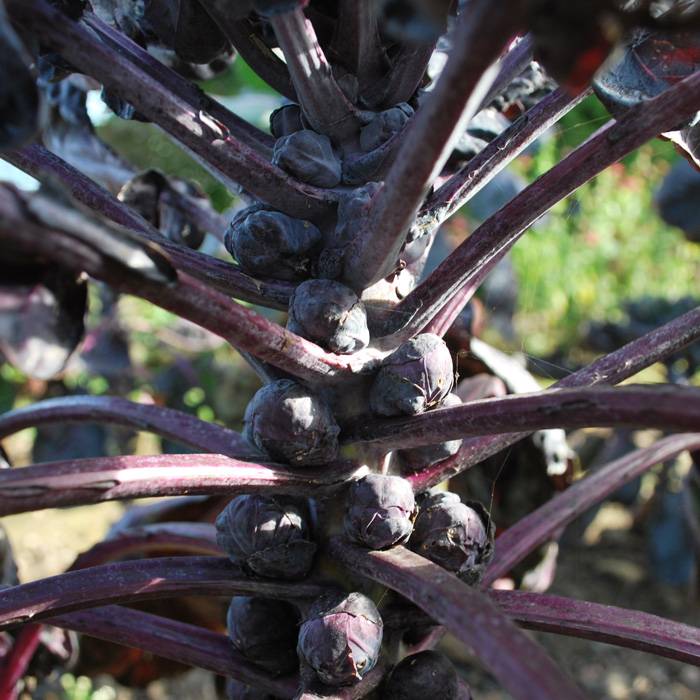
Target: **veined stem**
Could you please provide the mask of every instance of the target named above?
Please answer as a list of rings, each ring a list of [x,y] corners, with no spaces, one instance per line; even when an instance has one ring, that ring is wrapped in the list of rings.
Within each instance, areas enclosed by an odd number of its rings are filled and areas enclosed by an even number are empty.
[[[323,51],[318,43],[312,24],[305,17],[302,9],[297,8],[289,12],[273,15],[269,20],[286,59],[288,68],[303,112],[315,129],[325,134],[336,144],[342,145],[350,141],[356,141],[361,123],[357,110],[348,100],[337,85]]]
[[[61,574],[0,591],[0,629],[10,629],[32,621],[42,620],[73,611],[114,604],[184,596],[228,596],[241,595],[294,600],[314,599],[328,590],[329,582],[307,578],[304,582],[287,582],[249,578],[225,557],[162,557],[158,558],[113,563]]]
[[[480,226],[393,310],[396,319],[411,318],[410,322],[391,336],[392,343],[401,343],[424,328],[459,289],[469,285],[473,291],[526,230],[552,206],[603,170],[679,120],[696,112],[700,106],[700,73],[695,73],[674,85],[655,98],[646,101],[629,110],[618,121],[612,120],[543,175],[523,190]]]
[[[643,369],[661,360],[700,338],[700,307],[687,313],[596,361],[555,384],[555,388],[609,385],[617,384],[633,376]],[[518,433],[510,435],[497,435],[465,440],[457,453],[420,473],[406,477],[416,492],[422,491],[478,463],[523,438],[530,433]]]
[[[359,468],[355,463],[340,460],[316,469],[291,469],[284,465],[244,462],[219,455],[201,454],[181,454],[177,455],[127,456],[91,458],[43,463],[18,469],[0,470],[0,516],[48,508],[92,504],[106,501],[161,496],[221,494],[231,496],[247,493],[262,493],[269,492],[319,497],[341,488]]]
[[[141,649],[162,657],[237,679],[281,698],[293,699],[299,681],[295,676],[279,678],[274,678],[247,660],[241,653],[234,649],[228,636],[201,627],[136,610],[112,605],[95,609],[68,613],[49,619],[50,624],[111,642]]]
[[[494,556],[489,565],[482,585],[487,588],[495,580],[505,575],[511,568],[539,546],[558,535],[562,528],[591,507],[612,493],[620,486],[630,481],[653,466],[676,456],[683,451],[700,449],[700,433],[668,436],[658,441],[652,446],[637,450],[604,466],[575,483],[511,527],[498,537]]]
[[[362,573],[378,583],[388,586],[419,606],[438,623],[444,625],[463,643],[468,646],[490,672],[519,700],[583,700],[585,696],[553,661],[481,592],[465,584],[450,572],[401,546],[385,551],[372,551],[349,544],[339,536],[328,541],[328,552],[351,571]]]
[[[0,439],[28,427],[45,425],[71,423],[93,423],[119,425],[155,433],[186,446],[205,452],[217,453],[228,456],[243,456],[252,452],[239,433],[214,423],[206,422],[183,412],[155,405],[142,404],[119,398],[107,396],[69,396],[44,400],[0,415]]]
[[[117,50],[40,0],[11,0],[8,8],[14,18],[32,31],[41,42],[64,57],[82,71],[96,78],[117,95],[123,98],[216,170],[225,181],[239,184],[247,190],[271,203],[289,215],[315,221],[328,215],[328,204],[336,195],[330,190],[323,190],[296,181],[240,139],[208,111],[208,105],[194,104],[164,88],[160,80],[129,60]]]
[[[340,435],[343,443],[370,442],[386,452],[482,435],[541,430],[552,428],[573,429],[587,427],[610,427],[653,428],[666,431],[693,430],[700,426],[700,389],[676,385],[629,385],[613,388],[594,387],[558,388],[527,394],[512,394],[498,398],[483,399],[406,418],[400,418],[363,420],[358,426],[347,425]]]
[[[487,0],[478,0],[470,5],[469,12],[463,12],[454,39],[454,49],[430,100],[416,114],[410,129],[410,138],[405,139],[386,177],[384,185],[376,197],[361,228],[345,255],[344,281],[356,290],[363,290],[393,272],[407,232],[429,188],[442,169],[456,140],[469,119],[476,113],[493,70],[487,70],[517,28],[521,18],[520,7],[522,3],[515,0],[495,5]]]

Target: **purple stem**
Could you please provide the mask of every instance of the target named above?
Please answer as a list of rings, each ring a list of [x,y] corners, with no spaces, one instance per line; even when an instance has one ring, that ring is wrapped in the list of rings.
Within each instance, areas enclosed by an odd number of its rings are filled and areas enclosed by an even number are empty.
[[[92,504],[106,501],[161,496],[221,494],[231,496],[246,493],[273,492],[316,497],[331,493],[343,486],[357,470],[357,464],[341,460],[315,469],[293,469],[277,464],[264,465],[235,460],[221,455],[182,454],[170,455],[100,457],[42,463],[18,469],[0,470],[0,516],[48,508]]]
[[[477,0],[461,16],[461,23],[455,33],[453,52],[430,99],[415,115],[408,137],[404,140],[382,188],[376,197],[359,232],[345,253],[344,282],[356,290],[363,290],[393,272],[407,232],[430,186],[439,174],[464,126],[475,113],[483,96],[487,81],[481,78],[491,74],[490,66],[516,29],[521,16],[519,0],[511,0],[495,5],[487,0]]]
[[[591,93],[590,89],[574,96],[561,89],[557,89],[548,95],[505,130],[467,163],[427,199],[419,214],[419,222],[422,227],[431,230],[449,218],[487,184],[496,175],[540,135],[576,106]]]
[[[70,571],[86,569],[111,562],[137,553],[146,554],[156,550],[159,554],[150,556],[162,556],[162,552],[171,551],[173,556],[180,556],[184,553],[193,556],[227,556],[217,544],[215,526],[209,523],[191,522],[171,522],[167,523],[157,523],[118,531],[85,552],[79,554],[69,569]]]
[[[436,42],[430,42],[403,40],[397,47],[393,47],[388,52],[391,63],[391,69],[383,81],[388,83],[386,94],[378,109],[388,109],[400,103],[409,101],[420,85],[423,79],[430,59],[434,51]]]
[[[165,250],[177,268],[211,285],[223,293],[248,302],[282,310],[286,310],[295,285],[289,282],[257,279],[243,272],[237,265],[219,260],[165,239],[162,234],[132,209],[117,199],[114,195],[59,157],[38,144],[32,144],[16,151],[2,154],[2,158],[38,179],[43,179],[47,173],[60,179],[78,202],[156,243]],[[228,224],[221,216],[183,197],[178,197],[176,202],[168,200],[168,204],[176,207],[209,230],[214,229],[220,238]]]
[[[380,355],[376,350],[367,349],[351,356],[340,356],[329,352],[287,330],[253,310],[237,303],[209,286],[180,271],[176,283],[167,284],[144,276],[138,271],[103,256],[97,251],[63,231],[47,228],[28,218],[24,210],[24,203],[42,199],[40,195],[25,195],[8,186],[0,186],[0,237],[13,242],[21,247],[43,255],[71,269],[81,270],[121,291],[138,296],[201,326],[269,363],[303,379],[325,383],[354,380],[358,372],[370,372],[378,363]],[[43,201],[44,206],[57,208],[49,201]]]
[[[555,596],[521,591],[489,591],[490,596],[502,611],[526,629],[562,634],[648,652],[700,666],[700,629],[642,612]]]
[[[583,700],[584,695],[542,649],[526,635],[481,592],[468,586],[446,570],[401,546],[385,551],[370,551],[350,544],[340,537],[333,537],[328,544],[329,553],[346,567],[396,591],[424,610],[438,623],[443,625],[473,652],[489,671],[519,700]]]
[[[112,563],[65,573],[0,590],[0,629],[10,629],[31,621],[36,621],[78,610],[120,603],[139,602],[153,599],[203,595],[210,596],[258,596],[291,600],[314,599],[328,590],[329,582],[310,579],[300,582],[285,582],[246,577],[226,557],[163,557],[150,559]]]
[[[572,429],[588,427],[610,427],[651,428],[668,431],[692,431],[700,427],[700,388],[661,384],[657,385],[627,385],[615,388],[583,387],[550,389],[539,392],[484,399],[404,418],[381,419],[376,417],[346,426],[341,436],[342,443],[371,442],[386,452],[471,437],[555,428]]]
[[[154,433],[200,451],[238,457],[250,454],[251,450],[239,433],[214,423],[206,422],[183,412],[155,405],[141,404],[120,398],[105,396],[69,396],[45,400],[0,415],[0,439],[28,427],[51,424],[74,423],[94,423],[120,425]]]
[[[523,37],[520,41],[503,56],[499,63],[499,72],[483,99],[479,109],[485,108],[516,78],[528,67],[533,58],[533,50],[532,41],[529,34]]]
[[[382,45],[376,21],[376,10],[373,0],[341,0],[338,4],[338,16],[328,52],[330,58],[354,75],[358,81],[358,93],[362,98],[367,91],[371,91],[387,74],[392,72],[391,64]],[[403,77],[400,73],[391,76],[399,79]]]
[[[700,307],[687,313],[596,361],[555,384],[553,388],[611,385],[617,384],[633,376],[643,369],[661,360],[700,338]],[[457,454],[417,474],[406,477],[418,493],[445,480],[471,467],[528,435],[528,433],[519,433],[514,435],[497,435],[465,440]]]
[[[239,184],[252,193],[272,203],[290,216],[313,220],[323,219],[328,213],[328,201],[334,197],[333,191],[317,188],[298,182],[233,134],[226,125],[214,117],[200,104],[194,105],[163,87],[160,80],[132,62],[120,52],[40,0],[12,0],[9,6],[13,18],[32,31],[38,40],[61,55],[82,71],[94,77],[117,95],[128,101],[149,119],[207,163],[234,190]]]
[[[156,79],[169,91],[191,104],[207,110],[208,114],[221,123],[239,139],[263,155],[269,155],[274,144],[273,137],[252,125],[226,108],[204,92],[200,88],[160,62],[147,51],[119,31],[102,20],[92,12],[84,12],[82,19],[85,25],[98,32],[104,40],[141,69]]]
[[[286,60],[291,77],[304,114],[316,130],[326,135],[336,144],[341,146],[349,142],[356,142],[361,124],[358,111],[348,100],[338,86],[332,74],[331,68],[318,42],[311,22],[305,17],[302,9],[297,8],[289,12],[273,15],[269,20]]]
[[[663,438],[650,447],[639,449],[604,466],[575,483],[511,527],[498,537],[493,558],[489,564],[482,586],[488,588],[496,579],[505,575],[516,564],[542,544],[557,537],[563,528],[577,517],[612,493],[620,486],[630,481],[653,466],[676,456],[683,451],[700,449],[700,434],[680,434]]]
[[[400,343],[421,331],[459,289],[469,284],[472,292],[525,231],[552,206],[604,169],[678,121],[695,113],[700,105],[700,71],[680,81],[656,97],[641,103],[621,116],[618,121],[613,120],[517,195],[482,224],[419,285],[392,310],[395,319],[410,319],[407,325],[393,333],[390,340],[394,344]]]
[[[111,642],[141,649],[162,657],[229,677],[236,678],[248,684],[266,691],[280,698],[294,698],[299,680],[295,677],[274,678],[250,662],[232,646],[228,636],[190,624],[173,620],[142,611],[116,606],[107,606],[95,609],[69,613],[50,619],[50,624]]]
[[[298,104],[299,100],[292,82],[287,66],[268,46],[256,30],[250,19],[231,20],[225,10],[225,4],[217,0],[198,0],[215,20],[219,28],[233,45],[247,65],[265,82],[284,97],[293,102]]]

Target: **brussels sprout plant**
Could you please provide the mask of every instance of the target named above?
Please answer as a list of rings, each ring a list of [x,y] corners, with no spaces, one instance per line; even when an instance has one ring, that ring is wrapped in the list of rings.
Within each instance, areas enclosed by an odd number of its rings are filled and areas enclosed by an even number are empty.
[[[637,611],[494,586],[580,514],[659,462],[700,449],[700,390],[690,386],[619,384],[700,338],[700,308],[693,309],[542,390],[529,374],[469,332],[459,352],[448,341],[488,274],[540,217],[583,184],[657,135],[665,135],[696,167],[700,106],[699,13],[694,3],[542,0],[230,0],[0,0],[0,156],[42,182],[36,193],[0,182],[0,351],[6,363],[41,381],[59,375],[82,345],[90,288],[141,298],[222,338],[240,353],[264,384],[248,404],[241,432],[169,407],[105,395],[43,399],[0,415],[0,438],[36,426],[99,423],[150,431],[187,449],[181,454],[101,456],[50,461],[0,470],[0,515],[147,497],[169,497],[157,506],[130,509],[120,530],[81,554],[66,573],[28,583],[16,581],[8,546],[0,594],[0,698],[15,698],[46,630],[65,630],[65,640],[99,638],[225,677],[228,698],[470,698],[450,661],[432,647],[449,630],[517,700],[576,700],[586,695],[523,629],[537,629],[612,643],[700,665],[700,631]],[[544,483],[566,480],[569,452],[562,431],[593,426],[658,430],[669,434],[606,465],[502,524],[459,479],[489,459],[528,444],[531,468]],[[613,118],[490,216],[428,273],[423,270],[443,224],[518,155],[594,90]],[[225,218],[191,182],[153,170],[141,172],[100,140],[85,109],[86,92],[96,90],[120,119],[150,122],[194,156],[237,200],[236,210]],[[281,96],[266,131],[220,104],[197,84],[241,60]],[[219,254],[199,251],[207,233],[219,241]],[[466,352],[479,369],[457,371],[457,358]],[[226,601],[204,615],[202,600]],[[448,58],[441,69],[431,59],[437,50]],[[196,600],[196,616],[182,614]]]

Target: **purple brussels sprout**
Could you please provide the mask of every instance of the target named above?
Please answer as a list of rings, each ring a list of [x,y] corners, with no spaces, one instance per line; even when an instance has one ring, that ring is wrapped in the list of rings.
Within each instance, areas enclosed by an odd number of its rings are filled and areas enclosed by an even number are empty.
[[[285,675],[298,669],[298,657],[296,652],[299,618],[297,610],[291,603],[281,600],[239,596],[232,599],[227,615],[228,632],[232,645],[254,664],[274,675]]]
[[[334,151],[329,138],[310,129],[304,129],[290,134],[277,140],[274,147],[272,163],[293,175],[302,182],[319,187],[329,188],[339,184],[341,180],[341,162]]]
[[[389,356],[385,358],[370,390],[370,401],[372,409],[377,414],[388,417],[419,414],[441,403],[451,390],[454,376],[453,364],[451,354],[445,342],[435,334],[425,333],[405,342]]]
[[[338,282],[322,279],[304,281],[297,287],[290,300],[287,328],[292,331],[318,344],[327,350],[339,354],[349,354],[362,349],[370,342],[365,307],[352,290]]]
[[[301,626],[297,650],[300,655],[316,673],[321,682],[334,686],[354,684],[362,679],[363,675],[374,667],[378,659],[382,641],[383,624],[377,608],[368,597],[360,593],[333,592],[324,595],[315,602]]]
[[[282,137],[287,136],[303,129],[302,116],[301,109],[299,105],[292,103],[284,104],[280,107],[272,112],[270,116],[270,129],[274,137],[278,139]]]
[[[369,548],[378,550],[405,543],[411,534],[416,510],[413,492],[409,482],[398,476],[387,476],[376,474],[369,474],[351,485],[346,498],[346,511],[344,519],[344,533],[351,541]]]
[[[247,571],[265,577],[292,579],[300,579],[307,575],[313,565],[316,543],[312,541],[312,518],[308,503],[305,499],[282,496],[242,495],[234,498],[217,517],[215,522],[217,542],[233,562],[239,565]]]
[[[361,129],[360,134],[360,145],[363,151],[369,152],[377,148],[387,141],[397,132],[399,131],[414,113],[413,108],[405,102],[377,114],[372,121]]]
[[[257,204],[246,208],[236,214],[224,235],[224,244],[231,255],[244,269],[253,273],[282,280],[294,281],[307,279],[315,253],[314,249],[321,239],[321,234],[318,228],[308,221],[293,218],[283,213],[272,210],[268,205]]]
[[[338,436],[340,429],[329,406],[311,391],[292,380],[280,379],[267,385],[258,391],[248,405],[245,414],[243,435],[250,444],[256,446],[272,458],[296,466],[310,466],[324,464],[336,457],[338,450]]]
[[[429,698],[438,697],[442,700],[456,700],[460,698],[458,677],[455,667],[445,655],[433,650],[426,650],[404,658],[395,668],[382,693],[381,700],[425,700]]]
[[[461,503],[459,495],[453,492],[444,490],[439,487],[433,487],[425,491],[415,495],[416,504],[421,512],[431,507],[445,503]]]
[[[351,243],[365,218],[371,201],[381,187],[380,183],[368,182],[361,187],[353,189],[340,199],[338,207],[338,219],[333,239],[336,246],[344,247]]]
[[[482,580],[488,563],[493,555],[493,546],[495,526],[484,506],[476,501],[463,502],[444,498],[419,511],[415,523],[410,545],[414,551],[455,574],[469,585],[476,585]]]
[[[432,445],[428,445],[402,450],[398,450],[397,453],[401,460],[404,473],[415,473],[449,457],[455,454],[459,449],[462,443],[462,439],[458,439]],[[462,401],[456,394],[450,393],[445,398],[441,405],[435,410],[461,405]]]

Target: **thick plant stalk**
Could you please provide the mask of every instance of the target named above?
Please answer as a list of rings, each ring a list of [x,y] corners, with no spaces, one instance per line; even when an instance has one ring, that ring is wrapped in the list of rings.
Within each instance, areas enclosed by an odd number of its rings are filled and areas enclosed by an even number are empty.
[[[486,0],[479,0],[470,4],[469,12],[464,12],[454,38],[454,49],[430,100],[417,113],[410,128],[410,137],[405,139],[379,193],[375,198],[366,218],[355,239],[345,252],[344,282],[356,290],[363,290],[393,272],[406,235],[429,188],[443,167],[454,143],[469,119],[476,113],[492,72],[487,70],[517,28],[522,16],[520,12],[523,3],[515,0],[494,5]]]
[[[0,591],[0,630],[10,629],[32,620],[36,621],[78,610],[114,604],[193,595],[223,596],[246,595],[297,601],[316,598],[328,589],[329,581],[308,578],[302,582],[287,582],[247,578],[240,570],[225,557],[162,557],[160,558],[113,563],[61,574]]]
[[[341,0],[338,4],[338,19],[328,52],[331,59],[337,62],[358,79],[358,95],[362,96],[366,91],[376,86],[391,70],[391,64],[382,45],[376,19],[376,11],[372,0]],[[416,82],[410,94],[414,91],[418,83]]]
[[[384,551],[371,551],[350,544],[340,537],[334,537],[328,543],[328,553],[354,572],[360,572],[378,583],[388,586],[419,606],[438,623],[443,625],[463,643],[467,645],[484,665],[517,700],[583,700],[585,696],[553,661],[483,594],[465,584],[452,574],[426,559],[400,546]]]
[[[358,465],[347,461],[340,461],[312,469],[295,469],[275,464],[265,465],[239,461],[221,455],[182,454],[172,455],[105,457],[43,463],[18,469],[0,470],[0,516],[48,508],[92,504],[107,501],[160,496],[234,494],[271,492],[310,496],[320,496],[337,491],[358,469]]]
[[[694,627],[642,612],[555,596],[519,591],[493,591],[488,594],[502,611],[518,623],[522,628],[567,635],[647,652],[700,666],[700,631]]]
[[[700,73],[695,73],[674,85],[658,96],[643,103],[621,116],[619,120],[610,122],[521,192],[480,226],[393,310],[395,319],[411,319],[408,323],[393,333],[391,339],[395,343],[408,339],[424,328],[458,290],[468,284],[473,292],[488,273],[526,230],[552,206],[610,165],[640,146],[680,119],[694,114],[700,106]]]
[[[137,610],[110,605],[96,609],[68,613],[50,619],[50,624],[108,641],[142,649],[156,655],[237,679],[273,694],[277,697],[291,699],[296,691],[298,680],[295,676],[274,678],[246,660],[244,656],[232,647],[230,640],[226,635],[196,626]]]
[[[39,144],[31,144],[16,151],[2,154],[2,158],[41,181],[47,174],[57,177],[78,202],[141,235],[164,250],[177,268],[210,285],[214,288],[234,298],[271,308],[286,310],[294,287],[290,282],[257,279],[241,271],[240,267],[169,241],[130,207],[120,201],[108,191],[62,159]],[[220,238],[228,224],[224,225],[221,215],[205,212],[206,219],[197,223],[205,224],[205,228],[216,229]],[[199,207],[193,203],[191,207]]]
[[[0,439],[28,427],[64,423],[93,423],[119,425],[152,432],[184,445],[204,452],[219,453],[230,457],[247,455],[251,451],[239,433],[214,423],[210,423],[176,410],[154,405],[141,404],[117,397],[85,395],[62,397],[41,401],[0,415]]]
[[[628,482],[657,464],[673,458],[685,450],[700,450],[700,433],[667,436],[650,447],[639,449],[602,467],[574,484],[501,534],[497,539],[494,556],[489,565],[483,583],[486,588],[495,580],[505,575],[511,568],[539,546],[549,540],[557,537],[564,527],[595,504],[600,502],[622,485]]]
[[[600,358],[588,366],[557,382],[554,387],[560,388],[578,386],[614,385],[631,377],[643,369],[661,360],[700,338],[700,311],[699,307],[611,353]],[[443,481],[480,462],[526,436],[529,433],[518,433],[513,435],[498,435],[465,440],[456,454],[416,474],[406,477],[417,493]]]
[[[330,66],[318,42],[312,25],[305,17],[302,9],[296,8],[291,11],[270,17],[270,23],[286,59],[288,69],[304,114],[315,129],[326,135],[335,143],[341,146],[350,140],[354,141],[362,121],[358,112],[341,91],[332,74]]]
[[[291,216],[312,220],[328,215],[327,203],[333,192],[299,183],[241,140],[236,138],[228,128],[199,105],[194,105],[164,89],[159,81],[121,55],[119,51],[100,41],[84,29],[40,0],[13,1],[7,4],[13,16],[36,35],[46,46],[59,53],[79,69],[96,78],[117,95],[126,100],[183,145],[196,154],[235,190],[239,184],[250,192],[267,200]]]
[[[574,429],[585,427],[612,427],[651,428],[668,431],[693,430],[700,426],[700,389],[666,384],[660,385],[630,385],[614,388],[591,387],[564,389],[551,389],[528,394],[512,394],[507,396],[480,400],[406,418],[364,420],[361,425],[346,428],[341,435],[341,441],[347,443],[370,442],[387,452],[482,435],[541,430],[552,428]]]
[[[380,353],[368,349],[349,356],[340,356],[329,352],[287,330],[253,310],[238,304],[226,296],[184,273],[179,273],[177,283],[169,284],[146,277],[137,270],[127,267],[115,260],[103,257],[91,248],[80,243],[67,232],[47,228],[28,218],[21,202],[37,201],[37,196],[21,195],[10,187],[0,185],[0,237],[27,249],[39,252],[70,269],[83,271],[123,292],[134,294],[201,326],[269,363],[300,378],[321,383],[332,383],[353,378],[359,373],[371,371],[378,364]],[[41,205],[51,209],[51,217],[60,214],[61,210],[45,200],[41,200]]]

